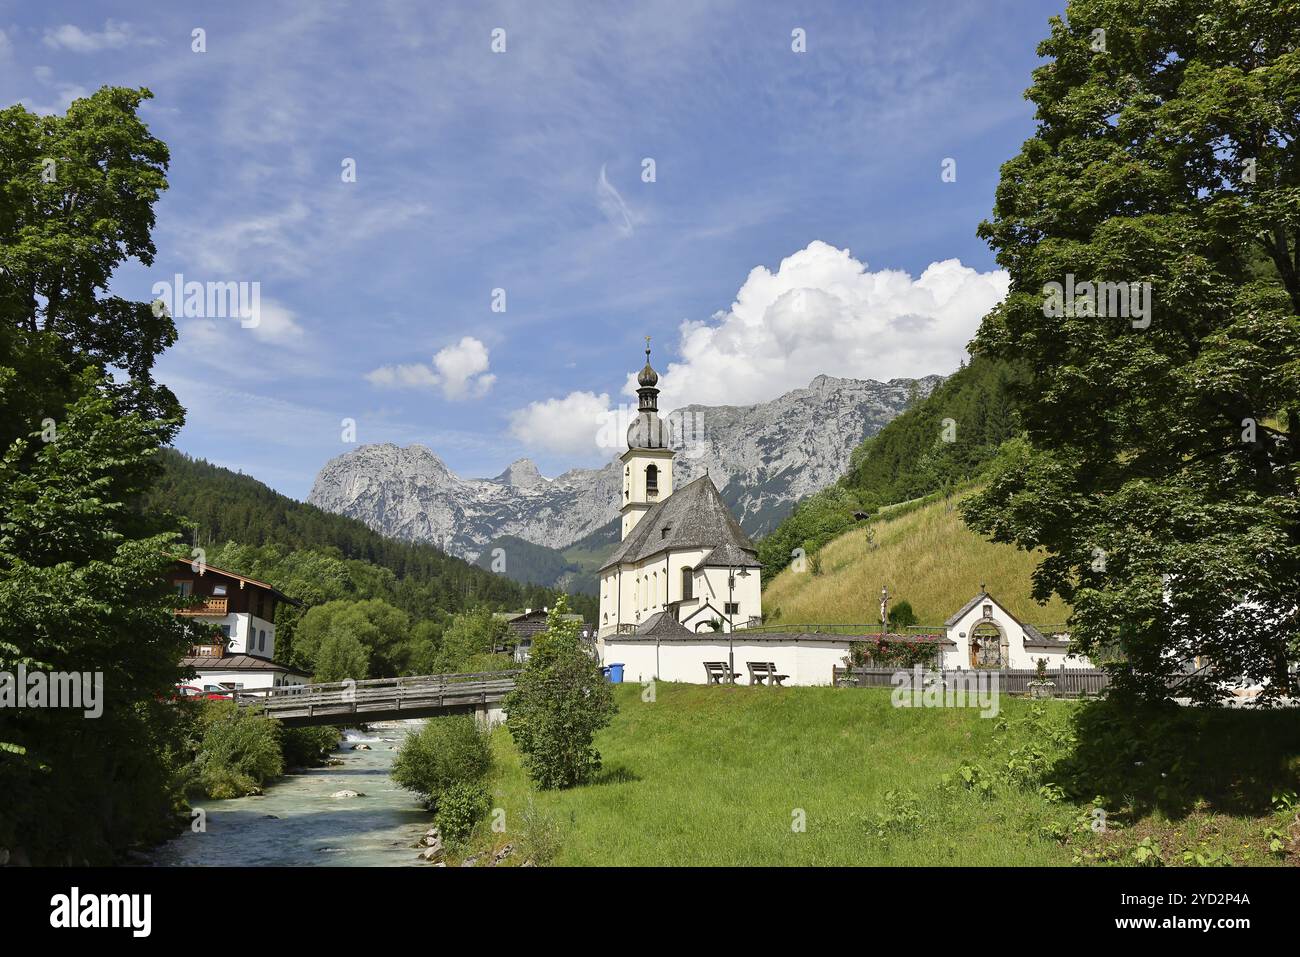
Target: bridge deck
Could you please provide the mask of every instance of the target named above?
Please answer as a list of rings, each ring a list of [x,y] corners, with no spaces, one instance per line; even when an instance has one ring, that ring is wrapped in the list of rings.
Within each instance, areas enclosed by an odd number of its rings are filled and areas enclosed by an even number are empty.
[[[486,673],[416,676],[246,690],[238,691],[236,698],[238,705],[257,709],[289,726],[303,726],[414,718],[479,711],[499,704],[515,686],[516,670]]]

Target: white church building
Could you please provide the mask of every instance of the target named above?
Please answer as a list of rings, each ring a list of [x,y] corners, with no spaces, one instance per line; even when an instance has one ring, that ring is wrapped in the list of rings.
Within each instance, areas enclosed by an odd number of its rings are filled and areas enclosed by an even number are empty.
[[[756,630],[762,619],[761,575],[756,548],[735,519],[707,474],[674,491],[673,452],[669,429],[657,413],[658,379],[646,349],[647,363],[638,376],[638,412],[627,433],[628,450],[622,454],[621,542],[600,571],[600,605],[596,647],[602,664],[622,664],[625,681],[665,680],[698,683],[708,682],[707,662],[725,662],[732,672],[744,677],[751,663],[772,664],[788,685],[828,685],[849,654],[851,642],[877,640],[874,634],[853,635]],[[1051,668],[1091,666],[1087,660],[1071,654],[1067,638],[1047,635],[1022,622],[983,589],[928,639],[937,645],[936,663],[943,669],[1030,668],[1043,657]]]
[[[638,375],[638,412],[627,433],[628,450],[622,455],[621,543],[600,571],[600,609],[597,635],[599,645],[614,637],[647,636],[652,628],[678,635],[726,633],[761,621],[761,586],[756,548],[727,508],[707,473],[675,491],[669,431],[657,411],[658,375],[650,365],[648,347],[646,367]]]

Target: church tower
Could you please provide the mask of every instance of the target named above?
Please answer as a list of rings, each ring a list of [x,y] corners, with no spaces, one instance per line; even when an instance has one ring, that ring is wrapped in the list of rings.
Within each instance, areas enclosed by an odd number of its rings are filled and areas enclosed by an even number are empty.
[[[657,408],[658,376],[650,363],[649,336],[646,340],[646,365],[638,376],[638,415],[629,427],[627,435],[628,449],[622,456],[623,476],[621,537],[625,540],[647,510],[672,495],[672,468],[674,453],[668,446],[668,428],[659,417]]]

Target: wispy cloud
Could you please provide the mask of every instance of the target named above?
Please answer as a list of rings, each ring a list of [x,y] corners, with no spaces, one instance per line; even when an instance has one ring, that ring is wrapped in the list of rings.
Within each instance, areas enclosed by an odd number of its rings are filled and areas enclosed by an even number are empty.
[[[606,166],[601,164],[597,186],[597,198],[599,206],[612,225],[625,237],[633,233],[633,222],[631,213],[621,194],[608,180]]]

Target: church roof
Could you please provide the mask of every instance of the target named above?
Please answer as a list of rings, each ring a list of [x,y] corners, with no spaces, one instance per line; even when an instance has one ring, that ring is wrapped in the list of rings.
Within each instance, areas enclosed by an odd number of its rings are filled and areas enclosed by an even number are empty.
[[[694,568],[695,572],[710,567],[761,567],[761,563],[752,552],[744,550],[731,542],[725,542],[711,550]]]
[[[663,611],[651,616],[636,629],[635,634],[636,638],[653,638],[657,639],[687,637],[694,636],[692,632],[677,621],[671,612]]]
[[[756,566],[756,549],[722,499],[707,474],[689,483],[649,509],[602,567],[601,571],[619,564],[636,563],[666,551],[705,548],[716,550],[728,546],[727,555],[747,554],[749,561]]]

